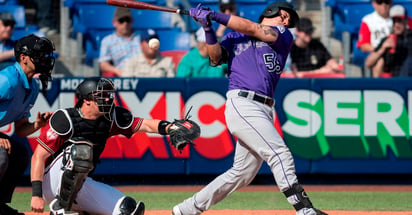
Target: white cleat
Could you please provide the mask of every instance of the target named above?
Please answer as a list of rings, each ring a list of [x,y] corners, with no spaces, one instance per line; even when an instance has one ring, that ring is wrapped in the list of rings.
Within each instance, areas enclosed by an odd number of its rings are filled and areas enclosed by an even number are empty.
[[[172,211],[172,215],[183,215],[180,210],[178,206],[174,206]]]

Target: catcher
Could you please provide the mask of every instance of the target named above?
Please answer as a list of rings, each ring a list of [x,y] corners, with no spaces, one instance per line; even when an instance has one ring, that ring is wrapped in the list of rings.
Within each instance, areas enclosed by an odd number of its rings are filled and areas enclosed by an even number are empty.
[[[84,80],[76,89],[77,102],[74,108],[59,109],[50,117],[48,125],[42,131],[37,140],[38,144],[32,157],[31,168],[32,196],[30,209],[34,212],[43,212],[45,203],[49,204],[51,214],[56,215],[85,213],[107,215],[111,214],[132,215],[143,215],[145,210],[144,203],[127,196],[109,185],[96,181],[89,177],[98,162],[99,158],[105,147],[106,141],[109,137],[120,134],[129,138],[136,132],[158,133],[164,135],[170,134],[171,144],[180,150],[190,143],[200,135],[200,127],[195,123],[187,118],[171,122],[155,119],[145,119],[133,116],[129,110],[114,105],[115,90],[112,80],[98,77],[92,77]]]

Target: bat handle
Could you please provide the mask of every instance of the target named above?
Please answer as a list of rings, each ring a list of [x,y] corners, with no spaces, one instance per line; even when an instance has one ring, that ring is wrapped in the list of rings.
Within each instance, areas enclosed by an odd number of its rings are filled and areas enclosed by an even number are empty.
[[[190,15],[189,11],[188,10],[178,9],[176,11],[177,14]]]

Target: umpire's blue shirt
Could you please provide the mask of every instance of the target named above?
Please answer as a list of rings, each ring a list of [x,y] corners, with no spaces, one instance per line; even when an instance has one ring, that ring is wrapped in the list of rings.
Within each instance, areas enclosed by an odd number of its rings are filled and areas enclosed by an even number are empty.
[[[30,109],[33,107],[38,95],[39,91],[39,85],[35,79],[33,79],[29,82],[26,75],[22,69],[19,63],[16,62],[15,64],[4,69],[0,71],[0,127],[4,126],[8,124],[16,121],[22,118],[30,118]]]

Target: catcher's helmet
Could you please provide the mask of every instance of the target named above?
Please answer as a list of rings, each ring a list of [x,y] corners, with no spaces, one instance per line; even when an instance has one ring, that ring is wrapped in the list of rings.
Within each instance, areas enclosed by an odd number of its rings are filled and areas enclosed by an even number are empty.
[[[91,77],[85,79],[76,89],[76,96],[77,100],[76,107],[80,108],[84,100],[92,100],[96,101],[98,106],[101,113],[110,113],[114,105],[114,99],[115,95],[114,94],[115,90],[113,82],[109,79],[97,77]]]
[[[289,3],[284,1],[277,1],[267,6],[263,12],[262,13],[259,19],[259,24],[263,19],[265,17],[271,18],[280,15],[280,9],[284,10],[288,12],[290,16],[290,21],[289,26],[287,26],[285,27],[291,28],[295,27],[295,26],[299,21],[299,17],[292,4]]]

